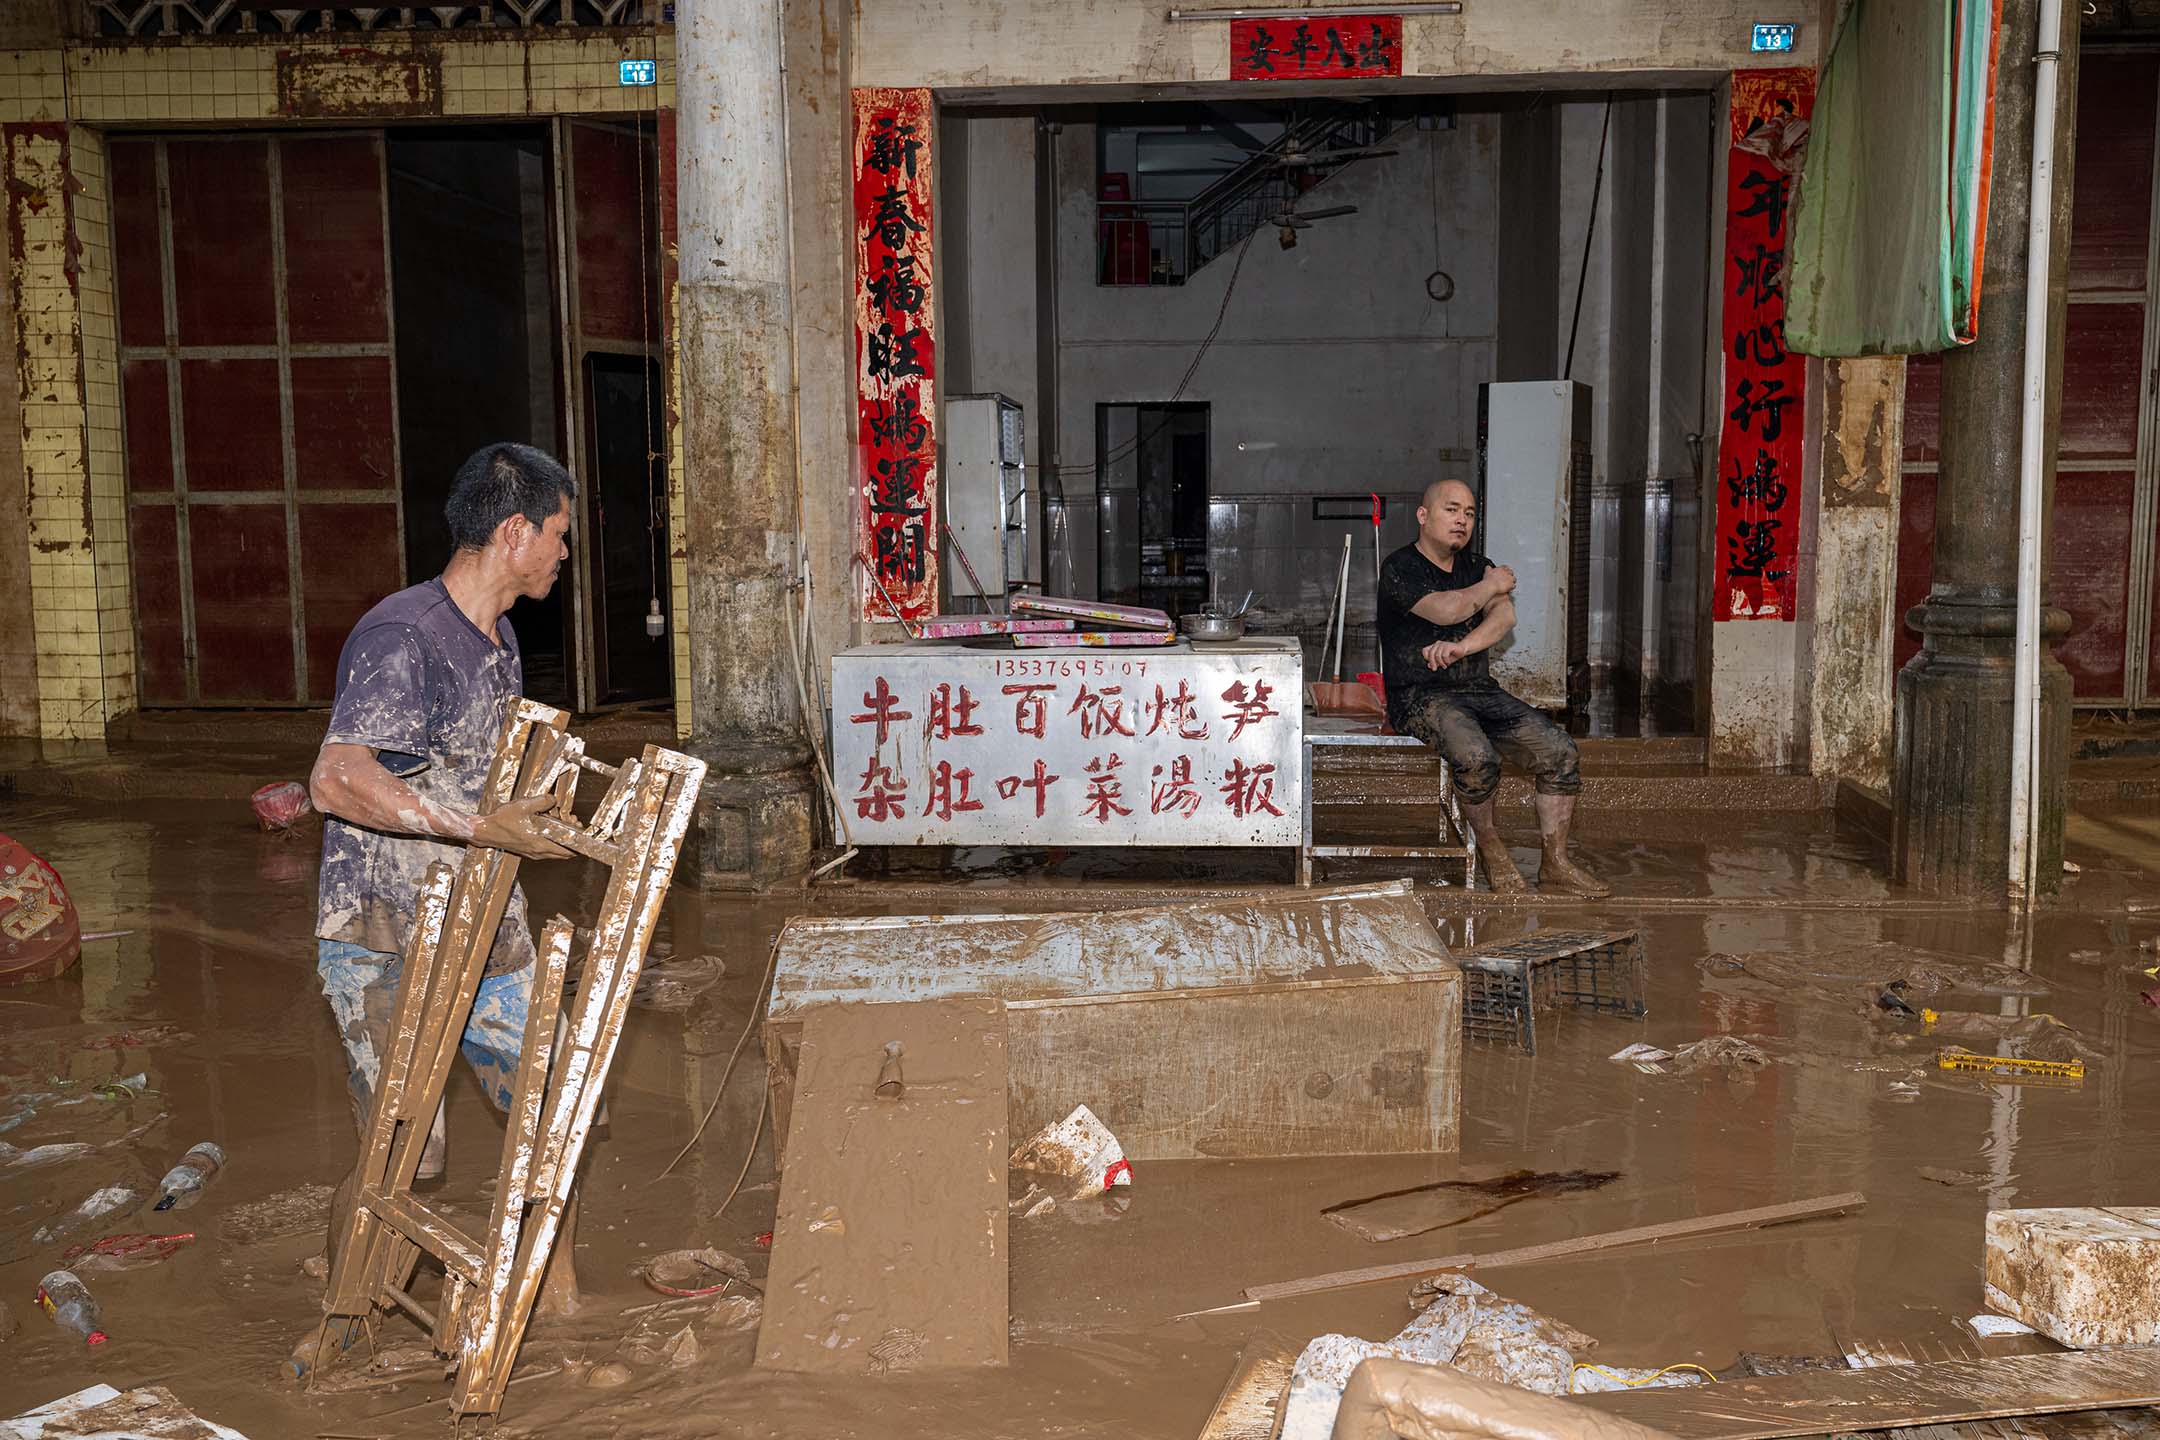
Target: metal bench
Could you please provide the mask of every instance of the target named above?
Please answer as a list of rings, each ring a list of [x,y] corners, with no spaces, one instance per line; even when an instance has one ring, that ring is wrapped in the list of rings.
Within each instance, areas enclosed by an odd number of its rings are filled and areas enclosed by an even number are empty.
[[[1298,885],[1309,887],[1312,882],[1312,863],[1315,858],[1393,858],[1459,861],[1462,865],[1462,886],[1472,888],[1476,872],[1476,842],[1462,818],[1449,765],[1436,754],[1431,757],[1440,770],[1441,802],[1436,845],[1316,845],[1313,840],[1315,749],[1415,749],[1432,755],[1430,747],[1414,736],[1394,733],[1377,718],[1322,716],[1308,710],[1304,718],[1303,753],[1304,804],[1298,860]]]

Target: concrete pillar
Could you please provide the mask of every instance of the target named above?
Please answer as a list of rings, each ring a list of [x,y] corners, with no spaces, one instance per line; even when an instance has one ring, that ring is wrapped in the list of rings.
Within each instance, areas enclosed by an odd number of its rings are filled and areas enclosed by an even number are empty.
[[[807,872],[812,848],[809,756],[789,649],[800,506],[795,436],[793,326],[780,0],[687,0],[678,10],[679,309],[691,667],[692,749],[712,765],[700,804],[700,879],[721,888],[763,888]]]
[[[1809,636],[1811,655],[1799,671],[1806,686],[1811,773],[1848,779],[1884,791],[1889,786],[1897,618],[1894,601],[1900,490],[1905,359],[1892,356],[1824,360],[1820,503],[1815,519],[1814,569]]]
[[[2029,206],[2050,202],[2055,212],[2050,273],[2048,435],[2057,431],[2076,105],[2077,6],[2063,6],[2054,195],[2034,198],[2029,185],[2038,0],[2006,0],[2002,7],[1993,168],[1977,343],[1944,356],[1942,381],[1942,444],[1931,594],[1909,617],[1924,634],[1923,649],[1896,677],[1892,859],[1897,879],[1926,892],[2001,896],[2007,877],[2021,406]],[[2068,673],[2043,649],[2042,728],[2037,750],[2043,798],[2035,836],[2043,889],[2059,886],[2070,700]],[[2050,609],[2042,628],[2050,639],[2067,630],[2067,616]],[[2047,447],[2047,491],[2052,498],[2055,453]]]

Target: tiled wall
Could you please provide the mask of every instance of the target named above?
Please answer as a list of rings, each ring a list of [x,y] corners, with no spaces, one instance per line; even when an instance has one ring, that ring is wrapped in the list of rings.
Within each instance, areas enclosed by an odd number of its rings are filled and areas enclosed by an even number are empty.
[[[81,127],[46,123],[5,126],[4,178],[16,323],[14,342],[21,402],[23,481],[29,501],[27,533],[39,695],[39,733],[50,739],[102,739],[106,720],[134,704],[133,616],[129,598],[116,344],[105,208],[104,144],[100,136]]]
[[[67,118],[92,123],[169,123],[627,113],[673,102],[674,36],[667,30],[656,34],[555,35],[544,32],[477,35],[452,39],[377,32],[356,46],[351,35],[278,37],[263,40],[85,44],[60,52],[0,52],[0,96],[55,112],[63,100],[60,61],[64,65]],[[657,59],[658,87],[625,87],[618,82],[620,60]]]
[[[140,43],[90,42],[60,50],[0,51],[0,167],[20,252],[8,255],[16,319],[8,383],[22,395],[20,422],[30,523],[23,541],[29,547],[31,614],[0,619],[32,630],[37,663],[39,734],[48,739],[102,739],[107,721],[135,705],[135,661],[103,129],[251,124],[360,123],[431,118],[646,112],[675,105],[673,31],[502,34],[332,36]],[[678,729],[688,733],[687,577],[678,558],[672,577]],[[657,59],[658,86],[629,88],[618,83],[622,59]],[[681,456],[675,439],[668,470],[673,533],[683,534]]]

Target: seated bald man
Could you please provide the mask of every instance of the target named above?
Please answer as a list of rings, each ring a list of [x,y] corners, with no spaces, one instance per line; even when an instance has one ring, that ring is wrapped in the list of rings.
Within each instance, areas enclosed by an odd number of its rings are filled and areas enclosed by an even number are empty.
[[[1470,486],[1458,480],[1439,480],[1426,488],[1418,512],[1419,538],[1386,558],[1379,575],[1378,626],[1385,668],[1389,725],[1426,742],[1446,759],[1494,892],[1518,893],[1527,889],[1494,822],[1502,753],[1533,774],[1542,853],[1538,887],[1594,899],[1611,894],[1608,888],[1569,859],[1569,834],[1580,780],[1578,750],[1572,739],[1546,715],[1503,689],[1490,677],[1489,652],[1515,625],[1513,570],[1467,549],[1474,529],[1477,502]]]

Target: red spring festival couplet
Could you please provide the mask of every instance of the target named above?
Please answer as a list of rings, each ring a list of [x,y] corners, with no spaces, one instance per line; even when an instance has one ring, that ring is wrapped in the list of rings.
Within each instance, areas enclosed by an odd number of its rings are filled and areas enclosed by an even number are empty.
[[[1230,79],[1239,80],[1362,79],[1399,76],[1402,72],[1403,18],[1398,14],[1339,14],[1324,12],[1302,17],[1231,20]]]
[[[1815,88],[1813,70],[1738,71],[1733,75],[1721,303],[1722,341],[1718,472],[1713,486],[1717,525],[1714,619],[1795,619],[1805,417],[1805,358],[1785,348],[1786,278],[1792,203],[1803,159]]]
[[[930,90],[872,88],[853,91],[853,187],[856,273],[855,308],[858,378],[856,588],[862,619],[917,619],[937,611],[940,524],[937,479],[932,223],[934,110]]]

